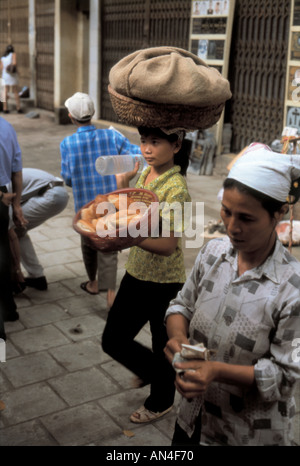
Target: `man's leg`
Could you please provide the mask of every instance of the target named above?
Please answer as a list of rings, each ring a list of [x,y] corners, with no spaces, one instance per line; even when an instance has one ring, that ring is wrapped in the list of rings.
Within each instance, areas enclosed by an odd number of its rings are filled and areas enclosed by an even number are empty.
[[[40,263],[35,250],[32,243],[30,236],[26,233],[25,235],[19,238],[21,262],[27,273],[30,278],[36,278],[44,276],[44,271],[43,267]]]
[[[22,208],[24,216],[28,222],[26,226],[28,232],[29,231],[39,226],[49,219],[58,214],[66,207],[69,196],[66,190],[60,186],[49,189],[42,196],[35,196],[31,198],[22,205]],[[45,290],[48,288],[46,279],[44,275],[44,269],[40,263],[32,242],[28,234],[17,231],[20,243],[20,248],[21,262],[28,274],[25,280],[26,285],[41,290]]]
[[[57,215],[64,210],[67,204],[69,196],[65,189],[62,187],[58,186],[47,190],[43,195],[39,196],[35,196],[29,199],[29,200],[22,204],[22,209],[24,216],[28,222],[26,226],[28,231],[42,224],[49,219]]]

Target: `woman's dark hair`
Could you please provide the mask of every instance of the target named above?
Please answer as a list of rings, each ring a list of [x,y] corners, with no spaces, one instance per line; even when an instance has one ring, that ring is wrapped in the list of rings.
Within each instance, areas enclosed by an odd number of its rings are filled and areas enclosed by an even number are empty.
[[[5,56],[9,55],[10,53],[14,53],[14,47],[12,45],[8,45],[6,48],[4,55]]]
[[[223,189],[231,189],[236,188],[239,192],[244,193],[250,195],[255,198],[260,202],[262,206],[269,214],[273,219],[275,212],[279,212],[282,206],[288,203],[288,201],[284,202],[276,200],[252,188],[247,186],[240,182],[236,180],[231,178],[227,178],[223,184]],[[297,201],[295,200],[293,203]]]
[[[190,147],[187,141],[183,138],[180,150],[174,155],[174,164],[179,165],[181,169],[180,171],[181,175],[185,176],[186,174],[189,163],[189,151]],[[155,135],[159,138],[165,139],[169,141],[170,143],[177,142],[179,138],[178,134],[174,133],[168,135],[158,128],[138,127],[139,135],[146,137],[150,135]]]

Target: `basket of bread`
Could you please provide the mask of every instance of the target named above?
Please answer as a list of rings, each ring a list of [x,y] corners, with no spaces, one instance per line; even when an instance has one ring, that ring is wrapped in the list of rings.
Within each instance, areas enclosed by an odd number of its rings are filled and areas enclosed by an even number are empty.
[[[125,249],[136,245],[149,236],[156,227],[159,222],[159,204],[157,195],[151,191],[145,189],[135,188],[123,188],[104,195],[99,195],[92,201],[87,204],[78,211],[73,220],[73,227],[76,232],[87,238],[92,247],[103,252],[117,251]]]

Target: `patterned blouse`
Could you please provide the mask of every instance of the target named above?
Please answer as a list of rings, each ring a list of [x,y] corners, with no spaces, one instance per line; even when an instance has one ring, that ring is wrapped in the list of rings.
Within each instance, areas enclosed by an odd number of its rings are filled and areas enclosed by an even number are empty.
[[[191,344],[203,342],[207,348],[216,350],[215,360],[238,365],[254,365],[256,386],[247,390],[233,385],[216,382],[211,383],[203,397],[196,398],[189,402],[182,397],[178,420],[180,426],[191,436],[194,429],[194,424],[202,406],[202,430],[201,443],[213,445],[253,445],[257,446],[292,445],[293,429],[292,419],[295,413],[295,404],[293,394],[296,383],[300,377],[300,264],[277,240],[274,252],[263,264],[238,276],[237,254],[227,237],[209,241],[199,253],[192,271],[186,283],[175,299],[171,302],[166,314],[182,313],[190,323],[190,338]]]
[[[183,254],[181,243],[181,237],[178,237],[178,244],[173,254],[167,257],[146,251],[137,246],[131,248],[126,266],[127,272],[134,277],[141,280],[159,283],[184,283],[186,278]],[[160,207],[164,201],[168,205],[175,203],[182,206],[182,211],[184,214],[184,202],[190,202],[191,200],[185,180],[180,173],[180,167],[176,165],[175,166],[145,186],[145,181],[149,172],[152,167],[147,167],[142,173],[136,184],[136,188],[144,188],[152,191],[156,193],[159,198]],[[174,231],[174,219],[171,211],[170,220],[170,231]],[[175,222],[176,228],[178,230],[178,222]],[[182,222],[179,229],[183,230]]]

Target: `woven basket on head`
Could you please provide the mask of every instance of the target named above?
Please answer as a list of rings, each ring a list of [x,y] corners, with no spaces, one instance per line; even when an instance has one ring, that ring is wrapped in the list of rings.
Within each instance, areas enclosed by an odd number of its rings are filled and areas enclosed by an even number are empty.
[[[143,126],[150,127],[173,128],[183,128],[187,131],[192,131],[200,129],[206,129],[211,127],[219,121],[225,102],[220,104],[207,107],[200,107],[170,104],[160,104],[137,100],[118,94],[109,84],[108,89],[112,105],[115,112],[121,122],[136,127]]]
[[[142,218],[138,222],[133,222],[137,232],[137,236],[131,236],[130,233],[129,227],[117,228],[112,235],[98,236],[97,232],[90,232],[84,231],[76,225],[81,218],[81,210],[88,207],[95,201],[90,202],[79,210],[73,219],[73,226],[74,230],[87,239],[91,247],[97,250],[104,252],[119,251],[137,245],[147,237],[150,236],[151,232],[155,229],[159,221],[159,201],[157,195],[153,192],[149,190],[138,188],[123,188],[107,194],[121,194],[126,195],[138,203],[143,203],[148,207]]]

